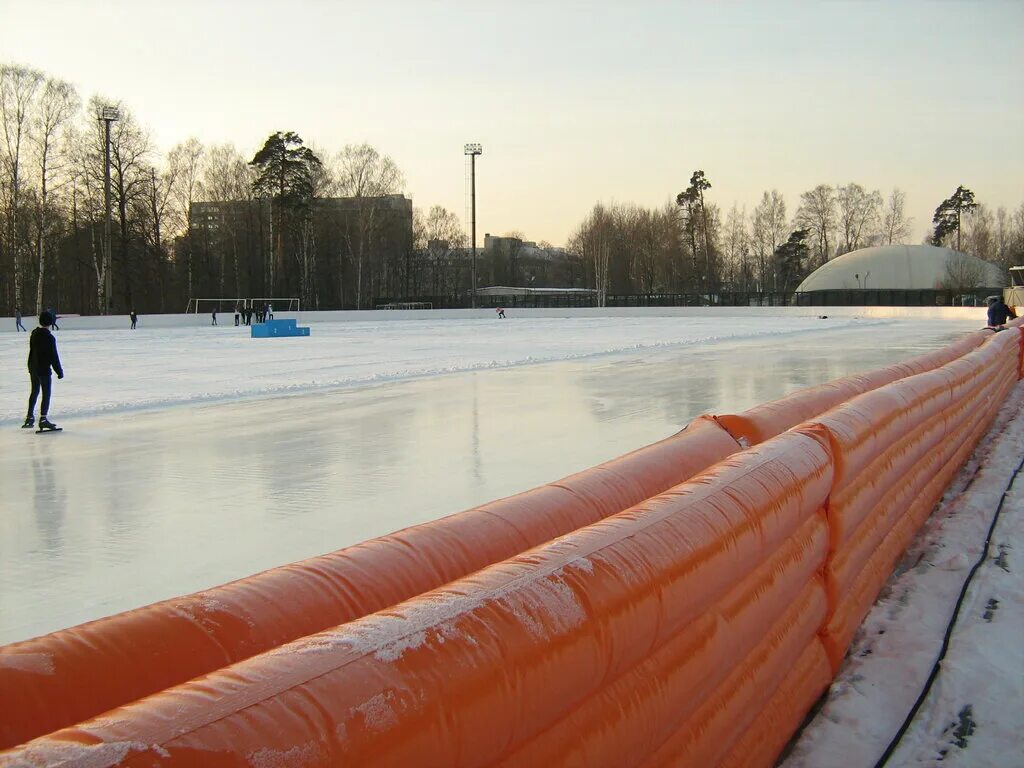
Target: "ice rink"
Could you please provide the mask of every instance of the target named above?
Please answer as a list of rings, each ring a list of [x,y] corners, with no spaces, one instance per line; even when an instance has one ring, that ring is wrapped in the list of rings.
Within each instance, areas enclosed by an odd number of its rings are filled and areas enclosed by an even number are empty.
[[[19,428],[27,397],[26,336],[0,333],[3,411],[0,415],[0,644],[9,643],[316,555],[541,484],[665,437],[702,413],[734,412],[815,384],[931,350],[980,325],[977,318],[934,320],[828,318],[782,311],[775,317],[530,318],[315,324],[308,339],[251,340],[243,327],[59,331],[57,337],[67,376],[55,384],[51,417],[66,431],[42,436]]]

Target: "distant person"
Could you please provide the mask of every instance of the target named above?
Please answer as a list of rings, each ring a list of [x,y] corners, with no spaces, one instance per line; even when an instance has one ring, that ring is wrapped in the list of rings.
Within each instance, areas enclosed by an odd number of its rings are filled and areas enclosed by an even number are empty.
[[[28,368],[31,384],[31,391],[26,419],[22,427],[29,428],[34,426],[34,410],[38,395],[42,392],[39,427],[40,431],[57,429],[56,425],[50,422],[47,417],[51,395],[51,369],[57,373],[58,379],[62,379],[64,374],[59,358],[55,339],[49,329],[53,322],[53,317],[46,310],[39,315],[39,326],[30,333],[30,352],[28,358]]]
[[[496,309],[497,317],[501,319],[505,319],[505,310],[502,308],[498,308]]]
[[[211,324],[212,326],[216,326],[218,325],[217,318],[217,310],[213,309],[211,314],[212,316],[212,320]]]
[[[48,313],[51,318],[52,328],[54,330],[60,330],[57,320],[60,319],[55,309],[51,307],[47,307],[45,311]]]
[[[20,308],[16,308],[16,332],[21,331],[27,331],[22,322],[22,315],[20,311]]]
[[[234,311],[234,324],[237,328],[240,324],[240,307],[236,304]]]
[[[273,320],[273,308],[271,304],[267,304],[267,316],[269,320]]]
[[[1004,326],[1008,319],[1017,317],[1016,313],[1013,308],[1007,305],[1001,297],[991,297],[989,300],[988,313],[988,326],[994,328],[998,329]]]
[[[136,329],[138,317],[135,311],[131,309],[130,315],[131,329]]]
[[[244,320],[246,326],[251,326],[252,319],[252,315],[253,311],[251,306],[243,308]]]

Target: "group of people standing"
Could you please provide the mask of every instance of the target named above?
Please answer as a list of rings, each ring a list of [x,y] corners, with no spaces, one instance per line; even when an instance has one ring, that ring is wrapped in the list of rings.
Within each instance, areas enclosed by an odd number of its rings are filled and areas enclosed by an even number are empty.
[[[234,322],[235,326],[244,325],[248,326],[252,324],[254,318],[257,323],[266,322],[268,319],[273,320],[273,309],[272,305],[266,303],[259,307],[236,305],[234,313]],[[214,320],[213,324],[216,325],[216,312],[214,311]]]
[[[55,310],[51,307],[46,307],[45,312],[51,318],[52,330],[59,330],[59,326],[57,323],[58,316]],[[16,332],[21,331],[27,331],[22,322],[22,315],[20,308],[16,308],[15,314],[16,324]]]

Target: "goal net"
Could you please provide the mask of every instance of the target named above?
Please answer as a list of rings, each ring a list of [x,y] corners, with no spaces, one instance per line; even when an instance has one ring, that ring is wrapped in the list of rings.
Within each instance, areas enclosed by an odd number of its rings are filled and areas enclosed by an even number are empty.
[[[390,303],[376,305],[375,309],[394,310],[409,310],[432,309],[432,302],[394,302]]]
[[[219,313],[232,314],[243,309],[260,309],[265,305],[271,308],[274,313],[298,313],[300,309],[300,299],[296,297],[257,297],[198,298],[194,297],[189,299],[186,312],[198,314],[203,313],[209,314],[215,311]]]

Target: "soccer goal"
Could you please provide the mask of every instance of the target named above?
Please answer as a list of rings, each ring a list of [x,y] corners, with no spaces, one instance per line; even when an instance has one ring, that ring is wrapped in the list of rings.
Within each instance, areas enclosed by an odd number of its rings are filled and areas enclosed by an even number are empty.
[[[382,310],[420,310],[424,309],[431,310],[433,307],[431,302],[394,302],[390,303],[376,305],[375,309]]]
[[[272,307],[274,312],[296,313],[300,312],[300,299],[296,297],[260,297],[246,298],[240,297],[230,298],[194,298],[189,299],[186,310],[186,314],[192,313],[197,314],[204,313],[208,314],[214,311],[227,314],[246,308],[261,308],[265,305]]]

